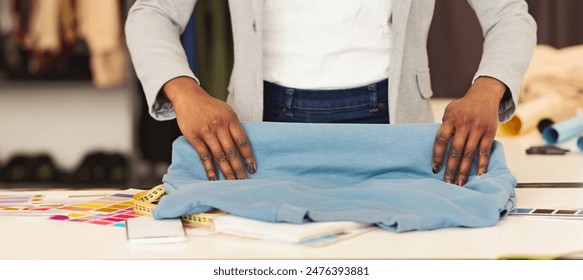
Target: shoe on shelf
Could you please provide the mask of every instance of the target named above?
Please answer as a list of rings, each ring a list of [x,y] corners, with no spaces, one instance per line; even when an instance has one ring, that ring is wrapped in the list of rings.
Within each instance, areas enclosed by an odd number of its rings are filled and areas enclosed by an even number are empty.
[[[32,173],[32,177],[33,182],[59,182],[61,178],[61,173],[50,156],[46,154],[40,154],[35,157],[31,158],[32,162],[33,169]]]
[[[4,168],[1,176],[3,181],[8,182],[24,182],[28,183],[35,182],[43,183],[54,182],[58,182],[60,178],[60,172],[49,155],[46,154],[30,155],[19,154],[12,157]]]
[[[127,160],[123,155],[115,153],[110,154],[99,151],[88,153],[84,158],[81,163],[75,171],[73,175],[73,181],[80,183],[95,184],[111,184],[126,183],[128,176],[128,171]]]
[[[2,180],[6,182],[28,182],[32,181],[32,171],[33,173],[32,162],[29,156],[19,154],[14,156],[10,158],[4,168],[2,176]]]

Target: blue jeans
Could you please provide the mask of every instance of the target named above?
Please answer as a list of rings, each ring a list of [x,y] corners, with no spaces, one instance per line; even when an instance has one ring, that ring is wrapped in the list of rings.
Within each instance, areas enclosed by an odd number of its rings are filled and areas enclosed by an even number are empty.
[[[365,86],[356,88],[332,90],[310,90],[290,88],[266,81],[264,83],[264,121],[279,122],[329,123],[389,123],[388,110],[388,79]]]

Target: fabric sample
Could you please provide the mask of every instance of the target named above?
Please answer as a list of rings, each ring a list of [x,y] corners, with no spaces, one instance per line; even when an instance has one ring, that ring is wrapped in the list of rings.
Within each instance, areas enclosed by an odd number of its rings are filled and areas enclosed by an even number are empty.
[[[431,161],[433,143],[439,124],[394,125],[374,124],[312,124],[290,123],[242,123],[253,147],[258,166],[257,173],[249,175],[249,179],[228,181],[221,177],[219,181],[208,181],[205,172],[195,151],[185,138],[179,137],[173,145],[172,163],[163,179],[164,186],[168,194],[161,199],[153,214],[156,219],[177,217],[182,215],[204,212],[217,208],[242,217],[272,222],[303,223],[313,221],[351,221],[375,224],[390,231],[399,232],[415,230],[426,230],[449,227],[482,227],[494,225],[514,207],[516,199],[513,191],[517,181],[506,166],[502,145],[496,141],[493,145],[488,172],[481,176],[476,176],[476,158],[467,184],[461,187],[443,182],[443,170],[437,174],[432,174]]]

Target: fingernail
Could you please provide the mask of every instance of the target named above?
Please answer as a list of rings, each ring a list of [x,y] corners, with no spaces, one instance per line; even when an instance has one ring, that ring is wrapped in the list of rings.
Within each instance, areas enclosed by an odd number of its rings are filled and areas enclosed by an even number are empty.
[[[436,163],[432,164],[432,172],[435,174],[437,174],[441,168],[442,167],[438,164],[434,164]]]
[[[211,176],[210,178],[209,176],[209,180],[212,181],[217,181],[217,178],[215,176]]]
[[[452,180],[446,179],[445,182],[451,184],[452,184]]]
[[[463,180],[459,179],[457,181],[457,185],[461,187],[461,185],[462,187],[464,183]]]
[[[256,173],[256,164],[249,164],[248,163],[247,168],[249,171],[249,172],[253,174]]]

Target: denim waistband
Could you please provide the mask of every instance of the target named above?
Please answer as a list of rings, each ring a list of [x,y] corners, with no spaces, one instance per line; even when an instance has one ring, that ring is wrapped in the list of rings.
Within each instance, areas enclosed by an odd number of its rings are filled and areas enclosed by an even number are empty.
[[[264,81],[264,102],[268,104],[276,104],[290,109],[294,108],[316,110],[320,109],[324,110],[343,109],[369,104],[371,108],[376,108],[379,102],[387,102],[388,98],[388,78],[381,81],[364,86],[354,88],[344,89],[316,90],[290,88],[266,81]]]

